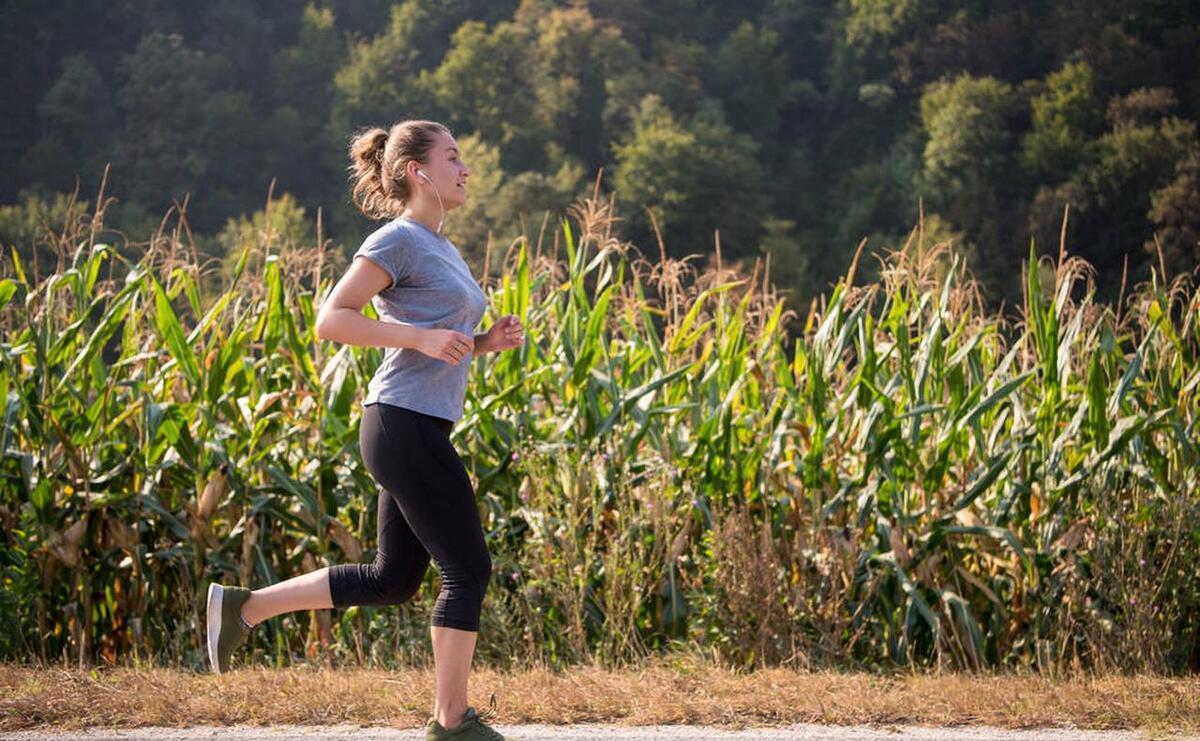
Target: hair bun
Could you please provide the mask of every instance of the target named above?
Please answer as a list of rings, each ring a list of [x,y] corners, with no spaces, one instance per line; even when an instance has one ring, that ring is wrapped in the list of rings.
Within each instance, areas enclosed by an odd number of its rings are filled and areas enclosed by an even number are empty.
[[[382,167],[387,141],[389,136],[386,129],[375,127],[364,132],[355,138],[352,147],[354,158],[378,171]]]

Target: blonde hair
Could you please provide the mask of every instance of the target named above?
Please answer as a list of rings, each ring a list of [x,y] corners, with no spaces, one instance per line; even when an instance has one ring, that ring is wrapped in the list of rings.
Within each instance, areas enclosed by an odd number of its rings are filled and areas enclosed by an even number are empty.
[[[353,183],[353,201],[364,215],[372,219],[394,218],[402,213],[414,190],[405,175],[408,161],[426,163],[437,134],[452,135],[447,127],[437,122],[422,120],[406,120],[393,124],[388,131],[378,126],[361,130],[351,138],[349,150],[351,179]]]

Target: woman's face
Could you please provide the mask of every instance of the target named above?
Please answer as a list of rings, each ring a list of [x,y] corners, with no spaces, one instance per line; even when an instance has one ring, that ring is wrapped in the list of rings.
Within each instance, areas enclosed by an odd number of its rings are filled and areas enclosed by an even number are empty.
[[[439,193],[444,207],[448,210],[464,203],[467,195],[466,183],[470,172],[462,158],[458,145],[453,137],[438,132],[435,136],[435,141],[429,152],[427,163],[418,165],[421,170],[427,174]],[[418,177],[423,186],[428,187],[430,183]]]

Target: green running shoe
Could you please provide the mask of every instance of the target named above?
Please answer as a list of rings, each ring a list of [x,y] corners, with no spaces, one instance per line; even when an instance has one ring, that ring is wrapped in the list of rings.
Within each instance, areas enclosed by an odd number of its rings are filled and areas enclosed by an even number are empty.
[[[251,589],[234,586],[225,586],[215,583],[210,583],[207,595],[207,643],[211,670],[215,673],[220,674],[229,671],[232,653],[241,644],[252,629],[241,617],[241,608],[251,595]]]
[[[481,715],[472,707],[468,707],[462,722],[453,728],[448,730],[444,728],[434,719],[429,720],[426,730],[426,741],[436,741],[440,739],[453,739],[457,741],[505,741],[505,737],[485,723],[484,719],[492,717],[495,707],[495,698],[493,694],[491,702],[491,710],[485,712]],[[515,738],[507,741],[517,741]]]

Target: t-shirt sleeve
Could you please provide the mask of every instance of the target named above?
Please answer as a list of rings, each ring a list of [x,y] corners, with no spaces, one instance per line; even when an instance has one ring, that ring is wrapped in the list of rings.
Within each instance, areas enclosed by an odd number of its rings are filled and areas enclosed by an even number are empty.
[[[387,230],[380,230],[368,236],[351,258],[365,257],[383,269],[391,279],[391,286],[403,285],[411,275],[412,244],[403,231]]]

